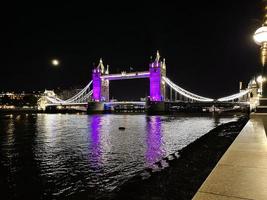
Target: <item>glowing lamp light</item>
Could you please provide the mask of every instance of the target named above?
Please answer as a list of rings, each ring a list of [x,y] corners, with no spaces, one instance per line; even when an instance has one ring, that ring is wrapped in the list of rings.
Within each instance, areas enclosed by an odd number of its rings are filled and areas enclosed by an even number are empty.
[[[53,66],[58,66],[59,64],[59,60],[55,59],[54,58],[51,62]]]
[[[256,44],[261,45],[263,44],[261,43],[267,42],[267,26],[262,26],[264,27],[260,27],[259,30],[258,28],[253,37]]]
[[[264,80],[262,76],[258,76],[257,78],[257,82],[260,83],[262,83]]]

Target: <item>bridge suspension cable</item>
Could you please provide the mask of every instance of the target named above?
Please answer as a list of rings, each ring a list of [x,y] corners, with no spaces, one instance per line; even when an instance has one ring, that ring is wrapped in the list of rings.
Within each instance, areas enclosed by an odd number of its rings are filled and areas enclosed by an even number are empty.
[[[238,93],[228,96],[224,97],[218,99],[218,101],[222,102],[236,100],[234,99],[238,99],[248,94],[250,91],[249,89],[242,91]]]
[[[214,101],[214,99],[208,98],[201,96],[197,95],[186,90],[180,87],[174,83],[169,79],[167,77],[163,77],[163,80],[173,89],[180,94],[190,99],[201,102],[210,102]]]
[[[78,100],[83,94],[85,94],[90,87],[90,86],[92,83],[92,81],[90,81],[81,91],[72,97],[66,100],[61,100],[68,103],[72,103],[76,101],[74,100]],[[89,90],[89,92],[88,95],[90,92]]]
[[[93,90],[90,90],[92,91],[88,91],[90,92],[86,94],[80,98],[78,100],[76,103],[82,103],[86,102],[87,104],[88,99],[89,99],[93,92]]]
[[[64,100],[61,99],[55,96],[45,96],[46,99],[53,104],[58,104],[62,105],[67,104],[84,103],[87,103],[88,99],[92,96],[93,91],[89,89],[92,83],[92,81],[90,81],[82,90],[72,97],[68,99]]]

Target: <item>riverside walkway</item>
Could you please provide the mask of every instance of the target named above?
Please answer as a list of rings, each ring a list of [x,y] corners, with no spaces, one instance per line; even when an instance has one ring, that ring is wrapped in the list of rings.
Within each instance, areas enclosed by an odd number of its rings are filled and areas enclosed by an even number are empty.
[[[238,200],[243,199],[248,200],[267,200],[267,140],[266,136],[267,124],[267,115],[252,114],[250,119],[232,144],[223,156],[194,196],[193,200]]]

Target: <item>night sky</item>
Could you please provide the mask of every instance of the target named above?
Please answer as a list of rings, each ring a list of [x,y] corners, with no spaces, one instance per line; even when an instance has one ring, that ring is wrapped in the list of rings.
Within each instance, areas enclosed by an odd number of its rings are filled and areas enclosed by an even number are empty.
[[[105,1],[86,1],[91,3],[63,3],[59,4],[51,3],[26,4],[25,2],[1,7],[8,12],[0,14],[2,23],[1,52],[0,91],[25,91],[61,88],[84,87],[91,79],[91,71],[93,67],[93,63],[98,64],[99,58],[103,58],[104,64],[110,64],[110,71],[114,73],[124,70],[129,71],[130,66],[137,71],[148,70],[149,59],[159,50],[162,57],[166,57],[167,67],[167,76],[178,85],[200,95],[215,98],[238,92],[239,81],[247,82],[260,71],[259,47],[254,43],[252,36],[256,29],[261,26],[264,13],[261,0],[213,0],[191,1],[184,0],[182,1],[154,1],[147,3],[136,1],[130,1],[106,3]],[[137,99],[149,94],[149,80],[138,80],[116,81],[111,82],[111,97],[119,99]],[[50,61],[54,58],[58,58],[61,62],[60,67],[52,67]]]

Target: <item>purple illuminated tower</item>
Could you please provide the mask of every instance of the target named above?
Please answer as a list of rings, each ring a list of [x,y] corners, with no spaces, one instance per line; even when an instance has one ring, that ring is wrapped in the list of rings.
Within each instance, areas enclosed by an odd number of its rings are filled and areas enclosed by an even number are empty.
[[[101,101],[101,90],[102,86],[101,75],[102,73],[103,75],[104,69],[103,63],[101,58],[100,61],[97,67],[93,69],[92,75],[93,85],[93,100],[98,102]]]
[[[97,102],[104,101],[109,101],[109,80],[106,80],[102,78],[100,77],[105,74],[109,74],[109,72],[108,65],[106,71],[105,70],[102,59],[100,59],[100,61],[97,67],[93,69],[92,75],[93,85],[93,100]]]
[[[157,55],[155,61],[151,63],[150,63],[149,67],[150,77],[150,100],[153,101],[164,101],[165,99],[165,83],[162,79],[163,76],[166,76],[166,68],[165,61],[164,59],[162,63],[160,60],[160,56],[158,51],[157,50]]]
[[[96,69],[93,69],[92,77],[93,83],[93,100],[96,101],[100,101],[101,99],[101,70],[98,68],[94,68]]]

